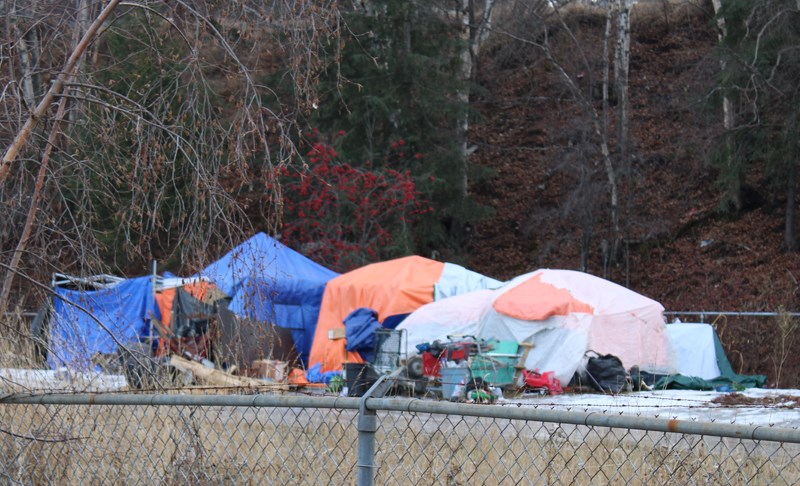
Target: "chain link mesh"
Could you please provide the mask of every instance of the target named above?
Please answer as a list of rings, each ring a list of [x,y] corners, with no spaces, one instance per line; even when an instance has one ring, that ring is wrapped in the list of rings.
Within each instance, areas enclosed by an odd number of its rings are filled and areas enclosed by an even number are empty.
[[[277,406],[225,406],[224,398],[218,405],[96,405],[89,400],[80,405],[2,403],[0,409],[0,482],[18,484],[355,484],[358,471],[358,411],[353,407],[317,408],[312,404]],[[378,410],[379,427],[375,436],[375,484],[649,484],[797,484],[800,480],[800,445],[793,443],[512,419]],[[501,411],[513,407],[491,407]]]
[[[0,409],[0,417],[5,433],[0,434],[0,482],[22,484],[237,484],[246,483],[309,484],[346,484],[355,474],[357,440],[356,411],[306,408],[217,407],[162,406],[2,405]]]
[[[439,484],[590,484],[797,484],[800,478],[797,460],[800,450],[797,444],[779,443],[662,432],[490,418],[391,412],[382,415],[381,427],[377,434],[377,484],[416,484],[433,482]]]

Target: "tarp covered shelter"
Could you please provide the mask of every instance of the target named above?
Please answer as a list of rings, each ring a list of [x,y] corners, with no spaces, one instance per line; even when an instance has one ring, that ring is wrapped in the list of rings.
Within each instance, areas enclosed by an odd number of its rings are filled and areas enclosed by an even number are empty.
[[[525,363],[526,368],[553,372],[564,383],[568,382],[581,365],[587,352],[592,351],[602,355],[611,354],[619,357],[626,369],[636,366],[643,370],[664,373],[674,372],[676,364],[675,355],[667,336],[662,304],[607,280],[579,271],[543,269],[517,277],[497,291],[495,297],[482,315],[478,331],[479,337],[534,343]]]
[[[761,387],[766,383],[767,376],[761,375],[742,375],[735,372],[728,359],[717,333],[711,325],[704,323],[675,323],[667,325],[667,334],[677,354],[677,369],[675,374],[660,377],[653,385],[654,389],[678,389],[713,390],[723,386],[734,389]]]
[[[410,314],[397,328],[406,331],[408,349],[413,355],[416,346],[425,343],[432,343],[437,340],[446,341],[447,336],[466,335],[472,335],[477,336],[480,320],[486,308],[490,305],[496,293],[490,289],[479,289],[471,292],[426,304]]]
[[[293,340],[303,363],[307,362],[316,325],[325,284],[339,274],[316,263],[263,233],[258,233],[226,254],[222,258],[205,268],[199,275],[207,278],[231,298],[229,309],[237,315],[273,324],[291,330]]]
[[[48,364],[54,369],[64,367],[79,370],[88,370],[92,368],[92,357],[98,353],[104,354],[117,352],[117,341],[123,344],[137,343],[150,334],[150,318],[159,316],[159,311],[155,304],[151,277],[139,277],[120,281],[102,288],[87,290],[54,286],[56,295],[53,299],[53,314],[50,322]]]
[[[566,384],[582,363],[585,354],[590,350],[603,354],[613,354],[621,358],[626,367],[637,365],[643,369],[674,372],[675,356],[665,330],[662,307],[659,303],[609,281],[580,272],[563,270],[540,270],[515,278],[497,290],[480,290],[425,305],[410,315],[398,328],[406,329],[410,351],[418,344],[446,339],[447,335],[467,334],[488,339],[534,343],[525,364],[527,368],[554,372]]]
[[[362,358],[357,352],[346,352],[344,340],[329,340],[329,331],[345,328],[343,322],[346,316],[358,308],[368,308],[377,312],[379,321],[385,326],[393,320],[396,325],[403,318],[423,305],[434,301],[478,289],[499,287],[502,283],[454,264],[440,262],[417,256],[411,256],[372,264],[352,271],[330,280],[325,288],[315,335],[309,359],[310,367],[320,363],[322,372],[342,370],[344,362],[362,363]]]
[[[716,378],[722,374],[719,366],[717,345],[718,339],[712,326],[704,323],[673,323],[667,325],[667,335],[676,354],[676,373],[687,376],[693,376],[708,380]],[[721,358],[726,360],[723,350]]]

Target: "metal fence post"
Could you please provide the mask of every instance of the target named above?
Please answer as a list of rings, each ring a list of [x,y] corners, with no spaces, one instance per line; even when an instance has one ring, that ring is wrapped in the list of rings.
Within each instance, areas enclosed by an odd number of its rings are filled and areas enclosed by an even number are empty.
[[[359,409],[359,416],[357,424],[358,434],[358,463],[357,486],[373,486],[375,478],[375,434],[377,430],[377,415],[376,411],[366,409],[365,404],[367,396],[366,394]]]
[[[403,369],[399,369],[388,375],[381,375],[378,379],[366,392],[362,397],[359,406],[359,414],[357,426],[358,434],[358,465],[357,486],[373,486],[375,481],[375,472],[377,468],[375,464],[375,435],[378,423],[376,410],[368,410],[366,405],[367,399],[371,397],[382,398],[391,387],[394,381],[401,373]]]

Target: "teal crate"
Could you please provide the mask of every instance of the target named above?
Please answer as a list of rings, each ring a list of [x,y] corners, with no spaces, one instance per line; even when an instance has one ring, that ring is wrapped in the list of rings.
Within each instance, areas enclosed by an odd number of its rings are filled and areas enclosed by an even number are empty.
[[[519,343],[512,341],[500,341],[494,340],[489,342],[493,348],[491,350],[487,350],[485,354],[494,355],[517,355],[519,348]]]
[[[500,356],[489,354],[478,354],[473,360],[471,368],[472,376],[476,378],[480,377],[485,381],[495,386],[504,386],[514,384],[515,366],[518,360],[517,355],[504,355]]]

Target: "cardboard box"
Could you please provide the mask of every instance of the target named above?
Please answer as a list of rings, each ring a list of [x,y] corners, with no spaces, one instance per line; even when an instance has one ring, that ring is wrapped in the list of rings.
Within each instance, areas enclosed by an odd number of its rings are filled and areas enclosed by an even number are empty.
[[[328,331],[328,339],[330,340],[345,339],[346,334],[345,333],[345,329],[343,328],[340,328],[336,329],[332,329]]]
[[[287,363],[282,361],[274,360],[256,360],[252,362],[252,372],[257,378],[278,381],[284,381],[287,376]]]

